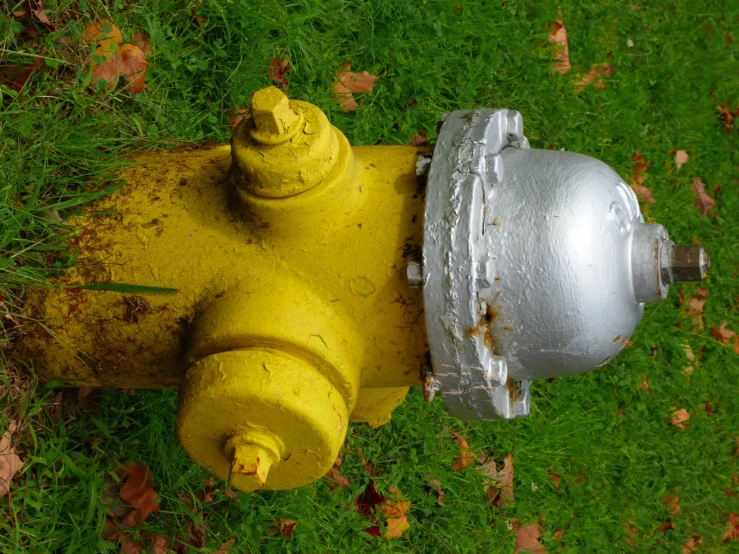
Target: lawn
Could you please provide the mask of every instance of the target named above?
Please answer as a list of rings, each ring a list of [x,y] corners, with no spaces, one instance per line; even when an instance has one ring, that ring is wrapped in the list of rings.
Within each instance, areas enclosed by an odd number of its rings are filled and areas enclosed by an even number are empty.
[[[3,313],[0,432],[16,421],[12,442],[23,462],[8,495],[0,495],[0,552],[117,552],[122,546],[107,530],[114,471],[134,461],[150,468],[161,509],[125,533],[126,540],[140,539],[151,552],[191,552],[321,552],[513,552],[520,529],[535,523],[548,552],[739,552],[739,477],[739,360],[731,332],[739,332],[739,127],[732,119],[739,114],[739,0],[573,1],[297,1],[47,0],[42,7],[49,24],[31,10],[23,16],[24,3],[8,0],[0,18],[0,303]],[[233,493],[189,460],[173,435],[177,391],[103,391],[91,401],[36,381],[33,369],[13,361],[13,343],[25,324],[20,312],[25,291],[74,265],[74,249],[60,220],[121,185],[117,176],[130,154],[210,141],[227,143],[236,109],[248,106],[251,93],[281,78],[268,68],[272,59],[290,63],[284,77],[291,97],[317,104],[354,145],[406,144],[422,130],[433,144],[439,114],[461,108],[504,107],[521,111],[531,147],[581,152],[603,160],[639,189],[646,218],[664,224],[676,243],[701,243],[712,256],[712,269],[705,283],[672,286],[667,300],[649,306],[627,349],[609,365],[589,374],[533,384],[531,416],[522,420],[467,423],[448,417],[439,398],[428,404],[416,389],[383,428],[352,425],[339,470],[348,487],[324,480],[290,492]],[[89,23],[106,19],[118,26],[125,44],[148,39],[146,87],[133,95],[123,79],[109,90],[92,80],[89,49],[81,39]],[[399,538],[375,537],[363,530],[375,523],[354,505],[371,481],[383,497],[396,488],[409,503],[409,529]],[[356,110],[344,112],[331,91],[336,72],[346,63],[380,77]],[[514,501],[489,503],[479,466],[483,457],[502,462],[512,455]],[[563,74],[550,38],[560,17],[567,31],[571,70]],[[464,437],[475,455],[468,468],[454,470],[460,451],[458,436]],[[587,86],[579,81],[592,67],[608,70]],[[696,205],[696,179],[715,202]],[[672,413],[684,409],[691,418],[677,426]],[[674,152],[686,151],[688,162],[678,167]],[[386,531],[386,518],[376,509],[381,533]],[[36,68],[25,83],[21,72]]]

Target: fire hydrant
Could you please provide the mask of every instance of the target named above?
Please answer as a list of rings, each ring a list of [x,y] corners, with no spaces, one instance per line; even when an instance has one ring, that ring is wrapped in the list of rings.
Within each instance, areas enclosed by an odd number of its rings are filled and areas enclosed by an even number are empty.
[[[180,387],[176,431],[183,446],[196,462],[243,491],[291,489],[314,481],[331,469],[351,421],[382,426],[405,397],[409,386],[422,385],[428,401],[439,392],[452,415],[466,419],[508,419],[529,414],[531,380],[580,373],[608,363],[625,345],[643,312],[643,303],[663,299],[671,282],[704,278],[709,258],[699,246],[674,246],[661,225],[645,225],[632,190],[607,165],[581,154],[528,149],[520,113],[506,110],[463,110],[444,115],[436,147],[390,146],[353,147],[315,105],[289,99],[275,87],[254,92],[250,113],[234,132],[231,145],[144,155],[124,175],[127,185],[71,223],[80,228],[78,266],[59,281],[61,287],[39,292],[28,301],[27,316],[40,322],[20,341],[18,355],[33,363],[43,380],[62,379],[70,386],[155,388]],[[130,292],[132,285],[173,289],[174,293]]]

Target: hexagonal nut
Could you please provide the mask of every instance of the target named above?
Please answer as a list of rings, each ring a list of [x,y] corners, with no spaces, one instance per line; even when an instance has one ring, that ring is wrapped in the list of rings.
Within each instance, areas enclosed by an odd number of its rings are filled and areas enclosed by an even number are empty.
[[[300,118],[290,106],[289,98],[276,87],[272,86],[255,92],[252,97],[251,115],[254,121],[257,133],[267,135],[287,135]]]

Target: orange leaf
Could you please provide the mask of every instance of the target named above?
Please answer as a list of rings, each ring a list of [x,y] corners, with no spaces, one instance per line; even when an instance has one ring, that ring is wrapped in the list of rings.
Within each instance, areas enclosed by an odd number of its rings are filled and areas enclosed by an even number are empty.
[[[505,507],[514,500],[513,477],[514,474],[512,460],[512,455],[508,454],[504,459],[503,468],[499,471],[495,461],[492,457],[476,469],[484,476],[483,481],[485,493],[490,505]]]
[[[679,506],[679,497],[676,492],[675,494],[669,494],[664,498],[663,503],[668,506],[672,514],[679,514],[681,511],[681,506]]]
[[[686,428],[685,422],[687,422],[690,418],[689,412],[685,409],[674,410],[670,421],[670,425],[681,428]]]
[[[215,554],[229,554],[231,547],[236,543],[236,537],[234,537],[218,546],[215,551]]]
[[[727,517],[727,530],[722,538],[722,542],[735,541],[739,538],[739,515],[732,513]]]
[[[410,507],[411,502],[403,499],[399,490],[395,488],[390,488],[389,492],[395,496],[398,500],[387,499],[380,507],[381,511],[387,516],[386,529],[384,535],[387,538],[396,538],[401,537],[404,532],[411,528],[407,518],[407,513]]]
[[[10,489],[10,483],[14,476],[22,467],[23,463],[19,457],[15,452],[15,448],[11,444],[12,433],[17,429],[16,420],[11,420],[8,429],[0,438],[0,495],[8,494]]]
[[[673,155],[676,162],[676,166],[678,171],[682,165],[688,163],[689,157],[686,151],[682,150],[676,150],[678,151],[673,151]]]
[[[516,539],[514,552],[534,552],[544,554],[546,551],[544,547],[538,540],[541,536],[542,532],[542,527],[540,522],[530,524],[525,526],[521,526],[519,520],[515,520],[512,525]]]
[[[117,44],[121,44],[123,40],[120,30],[108,19],[101,20],[103,21],[92,22],[87,25],[85,31],[81,37],[84,43],[92,45],[95,44],[99,44],[107,41],[111,41]]]
[[[555,59],[553,63],[553,67],[554,71],[564,74],[568,72],[571,68],[567,37],[567,31],[562,20],[562,14],[560,13],[557,20],[550,25],[549,35],[548,39],[550,43],[554,45]]]
[[[150,48],[150,39],[144,37],[140,31],[136,31],[134,35],[134,45],[138,47],[144,54],[147,54]]]
[[[365,71],[361,73],[350,72],[351,66],[348,62],[342,65],[343,71],[337,71],[335,74],[336,79],[333,85],[336,100],[340,105],[343,111],[349,111],[356,110],[361,106],[354,99],[352,93],[367,93],[372,92],[373,87],[378,78]]]
[[[640,153],[636,152],[632,157],[632,161],[635,162],[634,172],[631,178],[631,186],[638,198],[647,203],[656,203],[651,191],[651,190],[643,186],[643,184],[647,177],[646,172],[649,164]]]
[[[595,87],[599,89],[605,88],[605,85],[600,77],[609,76],[615,71],[613,67],[610,63],[606,62],[601,64],[594,64],[588,72],[581,76],[575,86],[576,90],[579,92],[592,83],[595,83]]]
[[[701,215],[706,216],[713,207],[716,201],[705,192],[705,185],[700,178],[696,178],[691,183],[693,190],[698,194],[694,205],[699,208]]]
[[[727,323],[723,322],[720,328],[713,327],[712,326],[710,330],[712,335],[724,345],[728,345],[731,340],[736,340],[736,333],[726,328]]]
[[[473,462],[474,453],[470,448],[465,438],[461,435],[457,433],[452,433],[459,446],[459,454],[452,467],[453,470],[458,471],[465,469]]]
[[[279,529],[279,533],[283,536],[288,537],[292,537],[298,522],[295,520],[284,520],[280,522]]]
[[[141,524],[151,512],[158,513],[159,509],[159,505],[156,501],[158,495],[152,487],[153,483],[153,477],[151,473],[145,465],[139,465],[133,462],[126,468],[123,478],[125,481],[121,489],[120,498],[132,506],[135,509],[125,517],[124,523],[128,525]]]
[[[348,487],[351,486],[349,481],[344,477],[342,476],[337,468],[333,467],[329,471],[324,478],[328,483],[331,488],[334,489],[338,486]]]
[[[646,392],[651,392],[651,387],[649,383],[648,379],[646,375],[643,375],[642,380],[639,385],[638,388],[645,391]]]

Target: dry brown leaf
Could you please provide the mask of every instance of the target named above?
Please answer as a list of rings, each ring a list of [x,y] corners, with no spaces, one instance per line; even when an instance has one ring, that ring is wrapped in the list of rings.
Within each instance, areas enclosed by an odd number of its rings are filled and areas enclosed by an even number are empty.
[[[281,85],[283,91],[287,91],[288,82],[286,74],[291,68],[288,57],[282,60],[278,58],[274,58],[270,60],[267,70],[267,76],[273,83]]]
[[[560,529],[555,532],[554,537],[553,537],[555,541],[560,541],[564,538],[565,530],[566,529]]]
[[[296,528],[298,522],[295,520],[282,520],[279,525],[279,533],[283,536],[288,537],[292,537]]]
[[[703,311],[706,300],[705,298],[700,298],[700,294],[699,297],[689,299],[686,305],[686,315],[690,317],[699,330],[704,330]]]
[[[536,522],[525,526],[521,526],[519,520],[514,520],[512,525],[516,540],[514,552],[534,552],[539,554],[543,554],[547,551],[544,546],[537,540],[541,537],[542,531],[542,526],[541,522]]]
[[[484,476],[483,483],[486,496],[490,505],[505,507],[514,500],[514,494],[513,481],[514,471],[512,461],[512,455],[508,454],[504,459],[503,468],[498,470],[494,459],[490,458],[482,465],[476,469]]]
[[[681,554],[692,554],[696,552],[699,547],[703,544],[702,538],[698,535],[694,535],[687,541],[681,547]]]
[[[601,89],[605,88],[605,84],[601,78],[609,76],[615,71],[613,67],[609,62],[599,64],[594,64],[588,72],[580,76],[575,86],[576,90],[579,92],[589,85],[594,83],[596,88]]]
[[[16,420],[11,420],[8,428],[4,434],[0,438],[0,496],[4,495],[9,493],[11,481],[16,473],[23,467],[23,463],[16,453],[14,448],[11,443],[12,435],[17,428]]]
[[[643,375],[642,379],[638,387],[640,389],[645,391],[646,392],[651,392],[651,387],[649,383],[648,379],[646,375]]]
[[[332,467],[329,471],[324,478],[329,486],[332,490],[339,486],[347,487],[351,486],[349,481],[344,477],[341,474],[338,469],[339,468]]]
[[[144,37],[140,31],[136,31],[134,35],[134,40],[133,44],[141,50],[145,54],[147,54],[150,48],[150,39]]]
[[[700,211],[702,216],[706,216],[713,207],[716,201],[705,192],[705,185],[700,178],[696,178],[691,183],[692,188],[697,194],[695,205]]]
[[[674,494],[669,494],[664,498],[663,503],[667,505],[671,513],[675,515],[681,513],[681,507],[679,504],[679,497],[676,490]]]
[[[560,483],[560,478],[555,472],[551,470],[547,470],[548,475],[551,477],[554,482],[555,486],[555,489],[559,489]]]
[[[567,31],[562,19],[562,14],[560,13],[557,20],[550,25],[548,41],[554,45],[554,50],[555,58],[553,64],[554,71],[564,74],[568,72],[571,68],[567,37]]]
[[[651,191],[649,188],[642,186],[647,177],[646,172],[649,164],[640,153],[636,152],[632,157],[632,161],[635,162],[634,172],[632,175],[630,184],[639,199],[648,203],[656,203]]]
[[[732,128],[732,123],[735,118],[739,115],[739,106],[736,106],[734,112],[731,112],[727,105],[720,105],[716,108],[723,120],[726,133],[730,135]]]
[[[378,78],[365,71],[361,73],[350,72],[351,66],[349,63],[343,63],[341,71],[337,71],[335,75],[336,79],[333,85],[336,100],[340,105],[343,111],[351,111],[356,110],[361,106],[354,99],[352,93],[367,93],[372,92],[373,87]]]
[[[437,504],[440,506],[445,507],[443,500],[446,494],[442,487],[443,487],[441,481],[436,477],[434,477],[428,474],[424,474],[425,479],[432,488],[437,494]]]
[[[120,498],[134,508],[125,517],[122,522],[125,526],[130,527],[142,523],[150,513],[158,513],[160,504],[156,501],[158,494],[153,488],[153,476],[146,466],[133,462],[124,470],[117,470],[123,483],[120,493]]]
[[[232,538],[225,542],[219,545],[216,549],[214,554],[228,554],[236,541],[236,537],[232,537]]]
[[[411,528],[407,518],[407,513],[410,508],[411,502],[407,500],[403,500],[400,491],[395,488],[390,488],[389,492],[397,498],[394,500],[388,498],[380,507],[381,510],[387,518],[384,536],[387,538],[400,538],[404,532]]]
[[[250,108],[238,108],[233,111],[233,116],[228,119],[230,125],[233,130],[245,119],[249,117],[250,112]]]
[[[727,517],[727,530],[722,538],[722,542],[735,541],[739,539],[739,515],[732,513]]]
[[[428,139],[426,132],[424,130],[420,130],[415,136],[411,137],[409,144],[416,146],[420,146],[426,144]]]
[[[676,164],[676,168],[679,170],[681,166],[688,163],[689,157],[686,151],[682,150],[673,151],[673,156],[675,160]]]
[[[458,471],[463,470],[470,466],[474,458],[474,453],[470,448],[465,438],[460,434],[453,432],[453,438],[457,441],[459,448],[459,454],[452,467],[453,470]]]
[[[696,361],[696,358],[688,342],[684,341],[681,345],[690,364],[683,369],[682,372],[687,378],[692,374],[695,369],[694,365]]]
[[[723,322],[720,328],[715,327],[711,327],[710,331],[714,338],[715,338],[723,344],[726,345],[730,344],[730,342],[736,342],[736,333],[730,329],[726,329],[727,322]]]
[[[673,411],[670,422],[670,425],[681,428],[686,428],[685,422],[687,422],[690,418],[690,414],[685,408]]]

